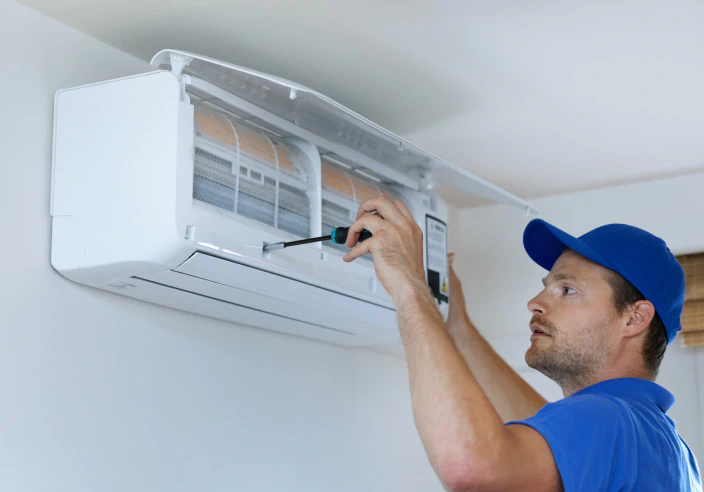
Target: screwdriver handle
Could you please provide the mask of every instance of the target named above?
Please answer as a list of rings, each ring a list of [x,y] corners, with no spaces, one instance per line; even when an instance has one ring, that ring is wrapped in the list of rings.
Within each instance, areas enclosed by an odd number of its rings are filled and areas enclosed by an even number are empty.
[[[341,245],[345,245],[348,235],[349,231],[349,227],[337,227],[332,230],[331,235],[331,239],[333,243]],[[361,242],[372,237],[372,233],[366,229],[361,232],[358,242]]]

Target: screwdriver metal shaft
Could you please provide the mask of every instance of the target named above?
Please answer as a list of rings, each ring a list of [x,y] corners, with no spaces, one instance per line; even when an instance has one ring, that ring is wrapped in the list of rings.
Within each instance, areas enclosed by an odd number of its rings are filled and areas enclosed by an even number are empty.
[[[331,235],[323,236],[322,237],[312,238],[288,242],[283,242],[268,244],[263,247],[263,251],[272,251],[282,249],[293,246],[312,243],[319,242],[331,239]]]
[[[345,244],[346,242],[349,231],[349,227],[338,227],[333,229],[330,235],[313,238],[299,240],[288,242],[283,242],[268,244],[263,247],[263,251],[268,252],[282,249],[293,246],[331,240],[336,244]],[[364,230],[360,235],[358,242],[361,242],[373,236],[370,231]]]

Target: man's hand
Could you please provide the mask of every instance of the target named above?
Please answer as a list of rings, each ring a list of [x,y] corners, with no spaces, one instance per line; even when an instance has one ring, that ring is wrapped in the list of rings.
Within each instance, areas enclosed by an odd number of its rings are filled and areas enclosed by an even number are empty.
[[[463,292],[461,282],[456,273],[453,267],[455,257],[455,253],[449,253],[448,257],[448,261],[450,268],[449,282],[450,286],[449,309],[447,325],[450,325],[457,321],[461,321],[468,317],[466,310],[465,298]]]
[[[360,206],[355,223],[348,230],[347,247],[355,247],[344,256],[344,261],[349,262],[367,253],[371,253],[379,281],[394,299],[400,299],[411,289],[417,289],[421,285],[427,288],[423,263],[423,237],[421,229],[406,206],[399,200],[392,202],[384,195],[376,199],[363,202]],[[357,243],[359,236],[364,229],[369,230],[374,236],[358,244]]]

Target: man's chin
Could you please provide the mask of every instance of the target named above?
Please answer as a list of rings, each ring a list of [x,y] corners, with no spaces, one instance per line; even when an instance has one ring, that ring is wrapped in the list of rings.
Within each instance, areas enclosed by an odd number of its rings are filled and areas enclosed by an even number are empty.
[[[527,353],[525,360],[527,365],[532,369],[536,370],[552,380],[552,371],[550,370],[551,366],[546,360],[538,358],[530,358]]]
[[[525,361],[527,365],[531,368],[539,370],[545,366],[547,357],[547,350],[538,348],[534,342],[528,350],[525,355]]]

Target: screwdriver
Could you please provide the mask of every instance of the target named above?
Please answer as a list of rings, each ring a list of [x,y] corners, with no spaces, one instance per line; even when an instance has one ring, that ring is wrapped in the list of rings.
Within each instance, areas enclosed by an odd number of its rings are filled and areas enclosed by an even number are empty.
[[[332,230],[330,235],[288,242],[283,242],[268,244],[263,247],[263,252],[273,251],[283,249],[288,247],[330,240],[334,243],[340,245],[345,245],[349,231],[349,227],[337,227]],[[358,243],[372,237],[372,233],[366,229],[361,232]]]

